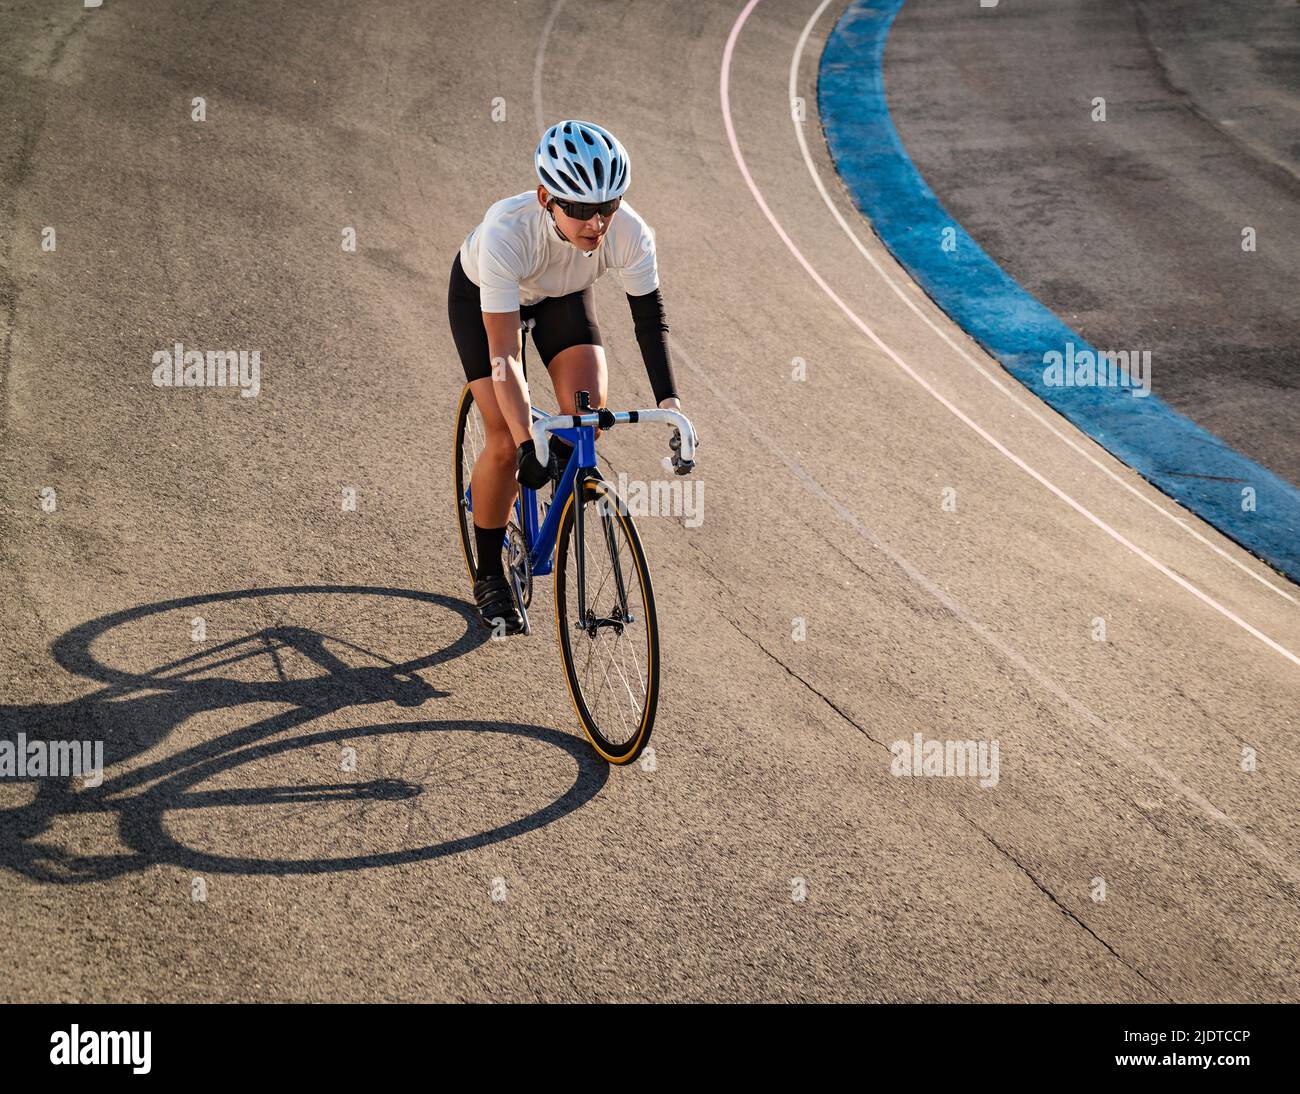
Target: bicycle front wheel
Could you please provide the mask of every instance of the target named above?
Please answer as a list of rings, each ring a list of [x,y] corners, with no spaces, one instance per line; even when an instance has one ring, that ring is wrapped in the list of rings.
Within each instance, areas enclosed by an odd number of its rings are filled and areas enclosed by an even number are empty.
[[[657,705],[659,686],[659,639],[651,581],[640,540],[631,519],[612,487],[601,479],[589,478],[567,498],[558,539],[555,578],[557,634],[571,697],[582,726],[598,753],[611,764],[631,764],[641,753],[649,739]],[[584,585],[581,603],[578,578],[579,543],[583,554]],[[579,541],[577,504],[582,504],[582,537]]]

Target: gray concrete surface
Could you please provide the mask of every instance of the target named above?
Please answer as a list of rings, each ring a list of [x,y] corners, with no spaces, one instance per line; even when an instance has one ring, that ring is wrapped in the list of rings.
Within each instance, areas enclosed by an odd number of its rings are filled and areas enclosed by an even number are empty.
[[[1166,80],[1209,122],[1226,130],[1245,148],[1296,177],[1300,177],[1300,5],[1292,0],[1233,0],[1223,3],[1205,3],[1200,0],[1134,0],[1140,29]]]
[[[820,278],[881,340],[867,338],[799,264],[758,206],[732,154],[718,96],[723,54],[738,3],[589,4],[543,4],[149,3],[80,7],[8,1],[0,47],[6,319],[0,449],[0,717],[8,730],[106,739],[112,798],[74,786],[0,780],[0,993],[6,1000],[426,999],[1105,1000],[1296,999],[1299,620],[1295,598],[1255,561],[1156,493],[1004,379],[989,384],[970,361],[997,372],[911,285],[893,289],[834,222],[802,160],[790,118],[786,76],[812,2],[759,4],[737,39],[728,77],[736,140],[763,198]],[[574,726],[546,611],[533,638],[486,644],[467,629],[468,591],[455,539],[449,483],[450,416],[461,381],[442,307],[449,255],[491,199],[526,187],[537,117],[592,116],[623,136],[636,162],[635,205],[656,229],[686,408],[700,429],[704,524],[657,516],[640,521],[660,603],[665,675],[652,770],[602,768]],[[174,343],[262,349],[262,395],[153,388],[150,353]],[[912,738],[998,741],[1000,781],[891,776],[891,744]],[[598,287],[617,406],[645,405],[649,396],[620,290]],[[655,475],[664,437],[627,429],[602,446],[629,475]],[[902,277],[841,193],[812,119],[805,122],[815,166],[885,274]],[[807,101],[834,4],[814,27],[797,83]],[[599,66],[578,27],[601,27]],[[342,227],[357,227],[358,253],[340,250]],[[58,227],[56,252],[38,249],[43,226]],[[193,96],[207,98],[207,122],[189,120]],[[357,511],[341,512],[342,487],[357,489]]]
[[[886,47],[886,84],[891,115],[910,156],[939,199],[980,245],[1022,286],[1099,348],[1150,350],[1153,391],[1175,408],[1291,483],[1300,484],[1300,176],[1299,6],[1262,1],[1135,3],[1131,0],[1023,0],[986,9],[962,0],[913,0],[900,10]],[[1255,251],[1242,251],[1245,228],[1255,229]],[[1105,121],[1092,118],[1096,98],[1105,98]]]

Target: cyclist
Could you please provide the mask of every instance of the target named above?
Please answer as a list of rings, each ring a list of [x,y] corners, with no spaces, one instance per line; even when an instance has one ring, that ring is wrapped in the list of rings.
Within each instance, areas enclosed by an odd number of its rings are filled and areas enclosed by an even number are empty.
[[[485,445],[472,470],[471,485],[477,566],[474,596],[485,625],[503,622],[507,634],[522,631],[522,621],[503,568],[503,545],[517,482],[537,490],[560,475],[570,447],[556,438],[548,467],[539,463],[530,434],[530,401],[523,361],[523,329],[529,330],[550,377],[561,413],[575,413],[575,392],[590,391],[593,408],[607,405],[607,367],[595,309],[593,283],[608,269],[616,270],[628,298],[638,343],[658,407],[680,409],[666,341],[668,329],[660,290],[653,232],[623,198],[630,181],[630,159],[620,142],[600,125],[570,119],[547,128],[534,154],[538,188],[495,202],[463,243],[452,265],[447,307],[453,338],[486,431]]]

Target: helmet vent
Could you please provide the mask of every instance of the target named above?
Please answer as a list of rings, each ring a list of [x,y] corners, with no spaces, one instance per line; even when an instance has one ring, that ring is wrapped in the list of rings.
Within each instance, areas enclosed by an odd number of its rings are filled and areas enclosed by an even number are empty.
[[[565,139],[564,144],[570,155],[577,155],[577,147],[571,140]]]
[[[599,159],[593,160],[593,168],[595,179],[596,187],[603,187],[604,183],[604,172],[602,163]]]
[[[545,183],[547,189],[554,193],[560,191],[562,188],[545,168],[539,165],[538,170]]]
[[[591,187],[591,180],[584,166],[579,161],[570,161],[570,165],[578,175],[580,175],[588,191]]]

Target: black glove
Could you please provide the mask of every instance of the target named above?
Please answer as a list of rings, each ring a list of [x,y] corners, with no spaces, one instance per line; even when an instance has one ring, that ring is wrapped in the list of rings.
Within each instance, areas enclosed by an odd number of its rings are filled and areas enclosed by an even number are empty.
[[[550,482],[555,464],[554,452],[549,453],[548,465],[542,465],[536,456],[534,440],[530,438],[518,446],[516,460],[517,464],[516,481],[532,490],[540,490]]]

